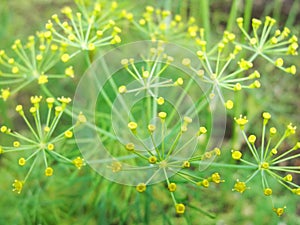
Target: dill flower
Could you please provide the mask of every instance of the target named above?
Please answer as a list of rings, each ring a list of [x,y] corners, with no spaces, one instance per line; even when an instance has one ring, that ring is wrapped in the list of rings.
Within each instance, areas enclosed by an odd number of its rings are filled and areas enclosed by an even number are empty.
[[[139,149],[131,147],[132,143],[125,145],[125,149],[131,151],[129,152],[137,156],[138,164],[144,169],[149,165],[149,170],[153,175],[149,177],[149,179],[137,184],[136,190],[141,193],[146,191],[146,186],[153,182],[159,177],[166,181],[167,188],[173,201],[176,213],[180,215],[185,212],[185,205],[177,202],[175,194],[177,190],[177,183],[173,181],[178,180],[178,179],[207,189],[211,183],[219,184],[219,183],[223,182],[219,173],[216,172],[207,177],[199,176],[199,173],[195,173],[195,167],[208,160],[211,160],[220,155],[221,153],[219,148],[215,148],[202,154],[196,152],[186,159],[187,155],[186,151],[194,145],[196,140],[202,135],[205,135],[204,127],[199,128],[202,132],[197,132],[193,135],[185,133],[189,128],[189,124],[193,123],[191,118],[186,116],[183,121],[186,130],[179,129],[178,133],[174,136],[175,140],[173,140],[171,145],[167,143],[166,138],[171,138],[166,135],[164,126],[156,125],[163,130],[157,130],[147,129],[151,138],[150,139],[152,143],[152,147],[148,147],[144,142],[142,145],[144,149]],[[155,136],[158,131],[162,136],[161,144],[158,145]],[[167,116],[166,112],[159,112],[164,114],[163,119],[159,120],[163,125]],[[121,169],[130,171],[130,166],[125,166]],[[189,140],[186,139],[185,135],[189,136]],[[152,123],[148,127],[153,128]],[[174,174],[171,179],[170,174]],[[131,130],[130,125],[127,129]],[[139,139],[142,144],[143,140]],[[182,140],[185,140],[183,145]]]
[[[43,163],[45,168],[44,172],[45,176],[49,177],[55,174],[55,169],[50,166],[50,158],[58,161],[62,161],[74,165],[79,169],[85,165],[84,160],[79,156],[74,159],[70,159],[59,152],[61,149],[61,144],[73,136],[72,131],[71,131],[75,126],[79,125],[79,123],[58,134],[56,130],[60,123],[60,121],[64,111],[65,105],[69,103],[72,99],[63,97],[57,99],[61,105],[53,106],[54,98],[48,98],[44,102],[42,96],[33,96],[29,99],[32,105],[27,113],[24,109],[22,105],[17,105],[16,110],[24,121],[31,134],[26,136],[16,131],[13,131],[4,125],[0,129],[2,133],[9,136],[19,141],[14,141],[12,146],[1,145],[2,154],[13,153],[20,153],[24,156],[18,159],[18,164],[23,167],[26,167],[30,163],[30,167],[24,179],[22,180],[15,180],[13,184],[13,191],[14,191],[20,194],[28,178],[35,167],[40,167],[37,163]],[[41,105],[46,105],[48,109],[47,115],[44,119],[42,116],[40,110]],[[25,114],[31,114],[32,119],[31,119]]]
[[[227,106],[222,94],[222,89],[237,91],[244,89],[256,89],[262,87],[259,79],[261,75],[259,71],[253,70],[255,60],[260,56],[286,73],[296,74],[296,66],[292,65],[286,66],[284,60],[284,55],[297,55],[298,44],[298,40],[295,35],[291,36],[289,28],[285,28],[281,31],[276,29],[274,36],[270,36],[275,23],[275,20],[267,16],[263,26],[261,21],[256,19],[252,19],[253,35],[252,37],[243,29],[243,18],[237,18],[237,24],[248,41],[247,45],[238,41],[235,34],[224,30],[223,37],[219,42],[215,44],[205,39],[205,29],[196,27],[195,32],[189,35],[195,42],[197,50],[196,52],[198,56],[201,66],[195,67],[189,58],[182,59],[182,64],[193,70],[195,75],[197,75],[203,82],[208,83],[211,87],[211,92],[213,97],[217,93],[224,105]],[[248,56],[240,53],[246,51],[251,54]]]
[[[260,56],[280,69],[285,72],[292,74],[296,74],[296,69],[295,65],[289,66],[285,66],[284,60],[281,56],[288,55],[298,55],[298,39],[295,35],[291,35],[291,32],[289,28],[285,27],[281,30],[277,29],[274,31],[276,20],[268,16],[266,16],[264,21],[256,19],[252,19],[252,24],[253,32],[251,35],[247,33],[243,27],[243,18],[237,18],[238,26],[247,40],[247,45],[240,45],[244,48],[250,51],[255,52],[255,54]]]
[[[262,123],[261,145],[257,148],[256,139],[257,139],[254,134],[247,136],[244,130],[244,124],[242,116],[238,119],[236,119],[236,123],[240,125],[242,124],[241,131],[244,138],[250,151],[252,158],[246,158],[246,151],[244,155],[239,151],[232,151],[232,158],[253,169],[252,174],[244,181],[237,181],[233,190],[243,193],[247,189],[246,186],[250,181],[256,177],[259,177],[262,182],[263,192],[265,196],[272,196],[274,192],[270,184],[270,179],[274,179],[285,188],[294,194],[299,195],[300,186],[294,181],[293,176],[300,173],[299,166],[291,166],[286,163],[299,157],[300,157],[299,148],[300,150],[300,142],[298,142],[292,147],[284,151],[283,143],[289,136],[295,134],[296,127],[291,124],[288,124],[284,133],[280,138],[276,138],[276,128],[272,127],[267,132],[267,127],[268,123],[271,118],[271,114],[265,111],[262,115],[263,122]],[[279,217],[283,212],[282,208],[276,208],[273,206],[275,212]]]
[[[187,36],[184,34],[188,31],[191,35],[197,27],[195,24],[195,18],[191,17],[188,21],[184,21],[184,19],[179,15],[173,15],[170,11],[166,10],[162,10],[151,6],[146,6],[142,18],[133,18],[130,13],[125,12],[124,17],[128,19],[136,28],[139,31],[147,38],[153,41],[159,41],[157,40],[168,41],[179,41]]]
[[[47,32],[39,32],[34,36],[29,36],[27,41],[24,45],[20,39],[16,40],[12,46],[13,54],[12,56],[7,55],[4,50],[0,50],[0,86],[2,86],[0,97],[5,101],[12,95],[16,93],[34,81],[41,85],[48,83],[50,79],[55,79],[69,77],[74,77],[74,73],[72,67],[66,68],[66,74],[51,74],[51,69],[55,67],[65,53],[65,46],[55,44],[52,39],[52,35]]]
[[[156,99],[158,105],[163,105],[165,101],[164,98],[155,94],[155,89],[160,88],[165,88],[170,87],[181,86],[184,84],[184,80],[180,76],[176,79],[164,79],[162,82],[160,78],[173,60],[173,57],[169,56],[164,53],[163,42],[159,42],[157,48],[150,48],[150,55],[146,58],[144,60],[146,64],[146,68],[142,67],[140,70],[136,65],[134,59],[130,58],[131,59],[122,59],[121,63],[134,80],[136,80],[140,86],[133,89],[128,88],[124,85],[119,86],[118,90],[120,94],[131,93],[139,93],[145,90],[151,96]],[[147,76],[144,75],[147,74]]]
[[[223,182],[221,175],[216,171],[210,174],[202,172],[217,157],[222,153],[219,148],[206,148],[210,133],[204,124],[200,124],[198,116],[203,111],[207,110],[208,101],[199,98],[199,91],[196,96],[189,96],[189,92],[195,87],[199,87],[197,82],[189,77],[189,70],[180,70],[181,60],[172,63],[174,50],[180,49],[162,42],[154,43],[149,41],[142,44],[131,45],[125,49],[126,57],[122,54],[123,49],[117,54],[106,54],[101,62],[113,59],[116,67],[114,73],[103,79],[100,83],[109,85],[98,88],[100,98],[104,101],[99,110],[107,108],[111,109],[111,116],[107,117],[98,111],[97,117],[109,124],[108,131],[97,125],[93,127],[86,126],[86,132],[78,131],[76,137],[83,138],[80,149],[88,163],[104,176],[113,181],[134,186],[139,193],[146,193],[149,186],[161,182],[165,183],[163,190],[170,194],[174,211],[180,214],[184,213],[183,207],[176,208],[176,204],[182,204],[177,198],[179,186],[187,183],[193,185],[197,188],[210,188]],[[78,87],[76,96],[81,98],[74,101],[75,108],[80,108],[82,97],[89,99],[85,84]],[[100,63],[86,74],[99,74],[103,67],[97,67]],[[129,58],[127,49],[132,56],[137,58]],[[88,141],[84,139],[98,141],[98,143]],[[95,111],[84,108],[89,112]]]
[[[81,50],[94,51],[96,48],[104,46],[117,44],[121,42],[121,37],[118,35],[121,33],[121,29],[116,24],[115,19],[118,19],[116,10],[117,8],[117,4],[114,0],[110,5],[97,2],[93,6],[87,5],[80,1],[76,1],[79,12],[74,12],[71,8],[67,6],[62,9],[61,12],[67,20],[62,21],[57,14],[52,15],[52,20],[49,20],[45,27],[53,37],[53,42],[62,43],[65,45],[79,49],[71,55],[65,55],[62,59],[62,61],[67,61],[74,56]]]
[[[225,89],[235,91],[239,91],[243,89],[255,89],[261,86],[259,81],[260,73],[252,70],[253,65],[253,61],[257,56],[247,59],[241,58],[239,53],[243,50],[243,46],[236,42],[236,35],[228,31],[224,31],[222,39],[210,49],[211,43],[205,39],[205,30],[202,28],[197,28],[195,36],[190,36],[195,40],[196,48],[198,49],[196,53],[200,62],[200,66],[196,67],[189,58],[184,58],[181,63],[192,70],[196,76],[200,78],[204,82],[210,85],[212,96],[217,93],[225,107],[229,109],[233,107],[232,101],[224,101],[222,93],[222,89]],[[240,74],[246,74],[241,77]]]

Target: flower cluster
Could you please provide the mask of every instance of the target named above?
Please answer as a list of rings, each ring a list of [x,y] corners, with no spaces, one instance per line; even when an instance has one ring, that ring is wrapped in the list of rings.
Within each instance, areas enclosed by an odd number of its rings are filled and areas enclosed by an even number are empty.
[[[269,56],[272,55],[297,55],[298,43],[298,39],[295,35],[291,35],[290,29],[286,27],[282,30],[276,29],[274,33],[271,32],[276,22],[276,20],[268,16],[267,15],[264,22],[258,19],[252,19],[253,36],[251,36],[247,33],[243,27],[243,19],[238,17],[237,22],[238,26],[248,41],[248,45],[242,45],[244,48],[254,52],[270,62],[280,69],[288,73],[292,74],[296,74],[296,66],[294,65],[287,67],[284,66],[284,62],[283,58],[279,57],[274,59]]]
[[[0,129],[1,133],[5,134],[15,139],[11,146],[1,146],[0,149],[1,154],[22,152],[22,157],[18,159],[18,164],[22,167],[27,165],[31,160],[32,162],[25,178],[21,180],[17,179],[13,183],[13,190],[20,194],[26,181],[34,168],[38,163],[43,162],[45,167],[44,174],[49,177],[53,175],[54,170],[50,165],[49,159],[50,157],[58,161],[66,162],[74,165],[79,169],[85,164],[83,159],[79,156],[73,159],[69,159],[60,153],[61,144],[67,139],[71,139],[73,135],[72,129],[81,123],[85,122],[85,117],[81,114],[79,115],[77,124],[57,134],[56,131],[65,108],[68,103],[70,103],[71,99],[63,97],[57,99],[61,104],[57,106],[54,105],[55,99],[51,97],[46,99],[48,110],[47,116],[43,122],[40,113],[40,103],[42,100],[42,96],[32,96],[30,100],[32,105],[29,110],[34,122],[32,124],[29,118],[27,117],[22,105],[17,105],[16,110],[23,119],[25,123],[32,135],[22,135],[22,134],[12,130],[3,124]]]
[[[128,19],[140,32],[153,41],[159,41],[157,40],[168,41],[178,41],[181,39],[186,37],[185,32],[192,29],[195,25],[195,19],[192,17],[190,17],[189,21],[183,21],[181,15],[173,15],[170,11],[166,10],[156,9],[151,6],[146,6],[144,13],[142,18],[135,20],[131,13],[124,13],[124,17]]]
[[[159,176],[163,176],[166,183],[166,187],[170,194],[177,214],[183,214],[185,211],[185,205],[182,203],[178,203],[175,196],[177,185],[178,183],[187,182],[207,189],[212,183],[218,184],[223,182],[218,172],[213,173],[207,177],[203,177],[199,175],[199,170],[196,174],[196,167],[203,161],[213,160],[215,156],[220,156],[221,152],[219,148],[214,148],[213,150],[200,154],[196,152],[187,157],[187,150],[192,147],[192,143],[198,140],[200,136],[205,135],[207,131],[205,127],[200,127],[197,133],[192,136],[189,134],[189,141],[182,143],[180,141],[189,129],[188,128],[192,121],[191,117],[185,116],[177,134],[173,136],[174,140],[170,142],[170,135],[167,135],[165,124],[166,123],[167,113],[162,111],[158,113],[161,125],[158,129],[153,123],[146,126],[151,139],[151,147],[147,146],[139,136],[141,131],[137,123],[132,121],[128,123],[128,128],[141,144],[142,150],[133,143],[127,143],[125,146],[126,151],[130,154],[136,155],[139,162],[140,168],[148,168],[153,175],[148,179],[137,184],[136,190],[141,193],[146,191],[148,185]],[[114,172],[118,172],[122,170],[129,170],[131,168],[120,162],[114,162],[111,168]],[[157,133],[161,133],[161,144],[155,137]]]
[[[257,147],[257,138],[254,134],[247,136],[245,132],[244,128],[248,121],[246,117],[235,118],[236,123],[240,126],[242,134],[246,142],[252,156],[252,158],[244,157],[243,152],[239,150],[232,150],[232,158],[248,166],[254,170],[252,174],[244,181],[237,180],[233,190],[242,193],[247,190],[247,185],[255,176],[260,176],[261,178],[264,196],[272,196],[273,190],[270,184],[270,178],[272,178],[296,195],[300,195],[300,185],[294,182],[294,175],[300,174],[300,170],[299,166],[291,166],[286,163],[300,156],[300,153],[296,151],[300,148],[300,142],[298,142],[292,147],[285,151],[281,146],[285,139],[291,135],[295,134],[296,127],[291,124],[288,124],[284,133],[275,144],[273,140],[278,136],[276,127],[271,127],[267,133],[266,126],[271,117],[270,113],[264,111],[263,115],[262,138],[260,142],[260,147]],[[273,210],[278,216],[282,215],[285,207],[277,208],[273,206]],[[269,139],[265,139],[267,135]]]
[[[168,68],[170,64],[173,60],[173,57],[167,55],[164,52],[163,42],[160,42],[157,48],[150,48],[150,54],[147,59],[144,60],[146,64],[146,68],[142,67],[140,71],[135,64],[134,59],[130,58],[131,59],[122,59],[121,63],[129,74],[131,75],[134,80],[138,81],[141,87],[133,89],[127,89],[126,85],[122,85],[118,88],[119,93],[129,93],[136,92],[138,93],[142,91],[147,91],[148,95],[151,96],[157,100],[158,104],[164,104],[164,99],[158,96],[155,93],[154,89],[166,87],[179,86],[183,85],[183,79],[179,76],[175,81],[171,79],[164,79],[163,81],[159,80],[162,73]]]
[[[283,67],[283,59],[281,58],[272,59],[268,55],[282,55],[289,54],[296,55],[298,46],[296,36],[293,36],[287,39],[290,33],[289,29],[285,27],[282,32],[278,30],[275,35],[268,40],[267,39],[274,24],[274,20],[269,17],[267,17],[261,36],[258,36],[258,20],[254,19],[253,20],[254,37],[250,37],[243,28],[242,18],[238,18],[237,23],[240,28],[249,41],[250,45],[246,45],[238,41],[235,34],[228,31],[224,31],[222,40],[212,48],[208,48],[212,45],[205,40],[204,29],[196,27],[190,35],[194,40],[199,49],[197,52],[201,65],[200,67],[193,67],[190,59],[188,58],[183,59],[182,64],[192,69],[197,76],[201,78],[203,82],[209,83],[212,87],[211,94],[213,98],[216,92],[219,96],[221,100],[225,105],[221,88],[236,91],[247,88],[247,89],[260,88],[261,84],[259,80],[261,75],[258,70],[253,70],[254,64],[254,60],[259,56],[261,56],[285,72],[293,74],[297,73],[295,65],[288,67]],[[247,59],[243,58],[241,53],[245,51],[253,52]],[[240,75],[246,73],[249,71],[245,77]]]
[[[65,45],[58,45],[53,42],[50,32],[38,32],[36,36],[29,36],[27,43],[23,44],[20,39],[16,40],[12,46],[12,49],[15,54],[14,56],[8,56],[3,49],[0,52],[0,85],[3,86],[0,97],[4,100],[7,100],[9,96],[16,93],[34,81],[41,85],[47,83],[49,79],[54,79],[68,77],[74,77],[74,71],[72,67],[67,67],[64,74],[51,74],[51,69],[59,62],[61,57],[64,55],[66,50]]]
[[[113,1],[110,6],[96,2],[92,10],[88,9],[83,3],[77,2],[80,12],[74,13],[70,7],[66,7],[61,10],[62,13],[67,20],[62,21],[57,14],[53,15],[46,25],[49,35],[52,36],[54,41],[78,49],[78,50],[71,55],[65,54],[62,58],[63,61],[68,61],[72,57],[82,50],[94,51],[97,48],[103,46],[120,43],[121,41],[119,34],[121,30],[116,24],[115,20],[113,20],[116,9],[118,5]],[[118,19],[116,15],[114,19]]]
[[[224,32],[222,40],[211,49],[206,48],[208,44],[204,36],[204,29],[200,27],[197,31],[198,36],[195,39],[197,46],[201,49],[197,51],[197,55],[200,61],[201,66],[197,68],[193,67],[191,60],[188,58],[183,59],[182,64],[192,69],[201,80],[211,85],[211,97],[214,97],[215,93],[219,95],[222,101],[225,105],[221,88],[223,88],[235,91],[239,91],[246,88],[259,88],[261,85],[259,81],[260,75],[259,71],[251,71],[246,77],[240,77],[239,75],[249,70],[253,67],[254,56],[247,60],[239,56],[242,49],[241,45],[234,42],[236,38],[235,34],[227,31]]]

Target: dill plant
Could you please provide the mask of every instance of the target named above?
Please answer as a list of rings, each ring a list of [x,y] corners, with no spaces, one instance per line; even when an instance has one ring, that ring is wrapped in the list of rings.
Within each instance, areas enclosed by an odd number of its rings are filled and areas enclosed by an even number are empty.
[[[216,192],[223,183],[231,183],[232,187],[227,190],[242,193],[251,191],[251,186],[258,185],[255,179],[260,176],[263,194],[272,201],[271,211],[280,217],[289,206],[277,203],[275,194],[278,189],[271,186],[271,178],[297,197],[300,193],[298,184],[299,166],[287,164],[299,158],[298,150],[300,146],[298,140],[291,146],[283,144],[285,140],[296,134],[296,127],[289,122],[282,136],[278,137],[276,128],[272,127],[267,131],[271,113],[262,112],[263,121],[261,134],[246,136],[248,117],[237,114],[243,99],[236,94],[253,89],[258,89],[265,84],[259,78],[268,75],[256,64],[261,57],[268,65],[276,67],[280,73],[297,74],[297,66],[289,62],[289,56],[297,56],[298,39],[289,28],[277,28],[275,19],[267,16],[262,20],[237,17],[234,21],[231,13],[228,28],[233,28],[233,20],[241,32],[225,30],[219,42],[215,43],[211,39],[211,28],[207,18],[201,18],[201,22],[194,17],[174,13],[170,10],[146,6],[144,12],[137,13],[129,8],[121,8],[117,2],[75,0],[76,8],[66,7],[49,19],[44,29],[29,37],[25,44],[18,38],[11,47],[12,57],[4,50],[0,50],[0,73],[1,97],[5,104],[12,103],[35,81],[39,88],[37,95],[30,98],[32,105],[29,110],[33,120],[28,119],[22,105],[16,105],[15,112],[20,115],[31,134],[18,132],[5,125],[6,121],[1,124],[1,136],[6,135],[13,139],[3,139],[0,148],[1,160],[6,160],[7,153],[16,155],[15,163],[24,168],[33,160],[24,179],[12,180],[12,190],[21,195],[29,189],[25,184],[38,163],[45,165],[44,173],[48,178],[56,174],[49,162],[49,156],[65,164],[72,164],[79,169],[87,164],[101,176],[113,182],[128,185],[125,189],[135,189],[140,195],[147,194],[153,199],[158,199],[167,192],[171,200],[167,207],[173,209],[172,215],[184,216],[192,209],[209,216],[215,217],[204,209],[189,204],[188,197],[182,198],[183,193],[189,197],[189,189],[200,191],[209,188]],[[222,141],[224,137],[226,116],[240,129],[242,138]],[[64,97],[56,98],[56,89],[64,89],[59,80],[71,79],[78,85],[76,89],[66,91],[63,95],[74,96],[74,104],[69,104],[72,99]],[[252,171],[246,178],[222,179],[225,168]],[[75,57],[84,57],[87,63],[86,73],[80,76]],[[76,144],[83,156],[71,154],[72,158],[65,156],[72,149],[66,148],[67,144]],[[59,124],[63,113],[73,120],[73,125],[69,122],[66,129]],[[208,1],[202,1],[204,15],[208,16]],[[40,110],[40,102],[46,99],[47,110]],[[152,187],[159,186],[159,193],[153,194]],[[233,128],[234,136],[240,135]],[[251,32],[246,28],[251,24]],[[177,46],[182,43],[186,48]]]

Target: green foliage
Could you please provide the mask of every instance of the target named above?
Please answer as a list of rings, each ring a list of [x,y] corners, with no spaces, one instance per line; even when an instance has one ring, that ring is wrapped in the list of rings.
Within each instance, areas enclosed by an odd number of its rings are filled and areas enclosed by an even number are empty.
[[[300,144],[295,125],[300,124],[299,115],[300,103],[296,96],[300,89],[298,71],[299,1],[241,1],[234,0],[146,1],[67,0],[63,1],[2,1],[0,8],[1,41],[0,60],[0,182],[1,206],[0,224],[177,224],[297,224],[299,219],[300,172],[299,153]]]

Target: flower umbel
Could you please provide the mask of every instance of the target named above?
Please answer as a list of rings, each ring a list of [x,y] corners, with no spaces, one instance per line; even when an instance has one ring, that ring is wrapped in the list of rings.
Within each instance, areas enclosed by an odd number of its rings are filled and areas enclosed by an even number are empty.
[[[242,45],[242,47],[251,51],[255,52],[266,60],[285,72],[292,74],[296,74],[296,69],[295,65],[288,67],[284,67],[284,60],[281,56],[288,55],[297,55],[298,45],[298,38],[294,35],[290,35],[291,32],[289,28],[285,27],[281,30],[277,29],[272,34],[272,31],[276,23],[276,20],[266,15],[264,22],[260,20],[256,19],[252,19],[253,34],[251,35],[248,34],[243,27],[243,18],[237,18],[239,28],[248,41],[248,45]],[[272,58],[271,55],[273,55],[277,58]]]
[[[11,47],[15,56],[8,56],[3,49],[0,52],[0,86],[9,87],[11,88],[2,89],[0,97],[6,100],[11,95],[16,93],[34,81],[35,81],[40,85],[46,84],[51,79],[65,78],[66,74],[52,74],[50,71],[60,60],[66,50],[64,45],[59,46],[53,42],[51,33],[47,32],[38,32],[36,36],[29,36],[27,43],[23,44],[18,38]],[[68,71],[69,77],[71,77],[71,71]]]
[[[239,43],[235,42],[236,37],[235,34],[227,31],[224,32],[222,40],[211,49],[207,46],[211,45],[205,38],[205,32],[203,28],[200,28],[195,31],[196,35],[191,37],[195,40],[198,51],[197,50],[197,55],[201,64],[201,67],[197,67],[193,66],[191,61],[188,57],[183,59],[182,64],[188,67],[194,71],[195,75],[199,77],[202,81],[211,85],[211,94],[217,93],[225,105],[225,102],[221,92],[221,88],[235,91],[239,91],[242,89],[251,89],[260,87],[260,81],[259,83],[260,73],[257,71],[251,71],[253,65],[253,61],[257,56],[253,56],[248,59],[241,58],[239,53],[243,50],[242,46]],[[246,76],[241,77],[240,74],[248,73],[246,72],[250,71]]]
[[[190,17],[188,21],[184,21],[184,19],[179,15],[173,15],[170,11],[166,10],[162,10],[151,6],[146,6],[144,13],[142,18],[138,19],[134,19],[131,13],[124,12],[124,17],[128,19],[142,34],[149,38],[153,41],[160,41],[158,40],[167,41],[178,41],[182,39],[184,33],[188,31],[192,34],[196,26],[195,23],[195,18]]]
[[[262,114],[263,120],[261,146],[257,147],[255,143],[256,141],[256,135],[251,135],[247,136],[244,130],[243,118],[236,119],[236,122],[240,125],[242,133],[253,158],[253,162],[249,159],[244,159],[244,155],[239,151],[232,151],[232,158],[239,161],[244,164],[253,168],[253,173],[243,182],[237,181],[233,190],[243,193],[246,189],[246,185],[256,176],[260,176],[262,182],[263,192],[265,196],[272,196],[274,192],[270,185],[270,178],[274,179],[284,187],[299,196],[300,185],[293,181],[293,174],[295,175],[300,174],[299,166],[293,166],[285,165],[287,162],[300,157],[300,153],[298,153],[300,146],[300,142],[298,142],[291,148],[287,150],[283,150],[281,146],[284,140],[291,135],[295,133],[296,127],[291,124],[287,125],[285,132],[277,142],[272,141],[276,138],[276,128],[270,127],[268,140],[267,137],[266,127],[271,117],[270,113],[265,112]],[[279,216],[284,212],[283,208],[277,208],[273,211]]]
[[[200,186],[207,189],[212,183],[218,184],[223,182],[219,173],[214,173],[207,177],[202,177],[197,174],[194,174],[195,167],[202,161],[213,159],[215,156],[219,156],[221,153],[219,147],[201,154],[195,154],[188,159],[184,158],[180,156],[187,146],[188,146],[200,136],[205,134],[206,132],[198,132],[190,138],[189,142],[182,146],[179,141],[186,132],[187,132],[189,123],[192,123],[192,119],[188,116],[184,117],[183,126],[185,129],[180,129],[171,146],[167,145],[165,138],[167,137],[165,127],[160,131],[155,128],[155,132],[162,132],[161,134],[163,138],[161,144],[157,146],[154,136],[153,125],[148,125],[152,129],[147,129],[151,138],[153,146],[153,149],[149,148],[144,144],[145,149],[135,149],[132,143],[128,143],[125,148],[128,152],[136,155],[141,162],[144,168],[149,167],[149,170],[153,171],[153,175],[147,180],[137,184],[136,190],[141,193],[146,191],[146,187],[157,175],[162,174],[165,178],[167,188],[173,200],[176,213],[180,215],[185,212],[185,205],[181,203],[178,203],[175,196],[177,188],[176,182],[171,182],[167,174],[174,172],[175,176],[172,177],[172,181],[178,179],[185,182],[189,182],[197,186]],[[160,121],[164,125],[167,114],[163,112],[165,114]],[[130,170],[130,167],[124,167],[123,170]],[[204,131],[204,126],[199,129]],[[134,122],[134,128],[138,127]],[[139,133],[135,133],[136,138]],[[131,126],[127,127],[131,130]]]
[[[135,64],[134,59],[130,58],[131,59],[122,59],[121,63],[134,80],[138,81],[141,87],[133,89],[128,89],[125,85],[121,85],[118,89],[119,93],[124,94],[129,93],[136,92],[137,94],[143,91],[147,91],[149,95],[156,99],[158,105],[163,105],[165,101],[162,97],[155,94],[155,89],[160,88],[164,88],[178,86],[182,86],[184,82],[182,78],[178,77],[176,80],[168,79],[164,79],[163,81],[159,80],[161,75],[169,66],[173,59],[172,57],[167,55],[164,53],[163,42],[158,42],[158,48],[151,48],[151,52],[149,56],[145,59],[146,66],[139,70]]]
[[[84,5],[81,1],[77,1],[79,12],[74,13],[70,7],[64,7],[61,11],[67,19],[66,21],[62,22],[59,18],[57,14],[53,15],[51,20],[46,24],[46,28],[53,37],[53,40],[58,43],[62,43],[68,46],[74,47],[80,49],[71,56],[65,55],[62,59],[63,61],[67,61],[81,50],[94,51],[98,47],[120,43],[121,41],[119,34],[121,30],[116,24],[113,18],[117,19],[118,18],[116,14],[117,3],[113,1],[110,5],[104,5],[100,3],[95,3],[94,7]],[[106,18],[109,13],[110,19]]]
[[[53,168],[49,166],[52,160],[50,161],[51,158],[57,161],[63,161],[67,163],[74,164],[79,170],[84,164],[84,160],[80,157],[78,157],[73,160],[66,157],[62,151],[62,143],[73,136],[71,131],[77,124],[58,134],[55,133],[64,111],[65,105],[70,102],[70,100],[61,102],[61,105],[54,107],[54,98],[47,98],[45,102],[42,101],[42,96],[32,96],[30,100],[33,106],[28,110],[32,117],[33,122],[26,116],[27,112],[24,111],[22,105],[17,105],[16,110],[23,119],[32,135],[23,135],[4,126],[1,127],[1,133],[8,135],[17,140],[13,142],[13,146],[1,146],[2,152],[4,154],[17,152],[22,153],[23,157],[19,158],[18,163],[21,167],[26,167],[29,163],[30,167],[23,181],[15,180],[13,184],[14,189],[17,193],[21,193],[23,187],[34,168],[38,166],[39,163],[43,163],[45,168],[44,173],[47,177],[51,177],[55,172]],[[40,112],[41,103],[45,103],[46,103],[48,110],[46,118],[43,118]],[[67,98],[62,97],[58,100],[67,99]],[[65,136],[67,132],[68,136]]]

